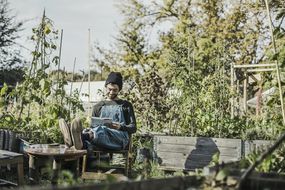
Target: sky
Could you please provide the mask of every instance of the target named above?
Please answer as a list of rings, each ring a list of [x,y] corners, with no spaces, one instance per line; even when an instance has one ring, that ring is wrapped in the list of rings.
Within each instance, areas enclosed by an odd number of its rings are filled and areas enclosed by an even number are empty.
[[[8,0],[10,6],[9,6],[15,16],[17,21],[24,21],[24,30],[20,33],[21,37],[17,42],[26,48],[21,49],[25,58],[29,61],[31,58],[30,52],[26,49],[34,50],[34,46],[29,39],[32,34],[32,28],[37,26],[39,23],[44,11],[46,12],[46,16],[53,20],[55,28],[59,30],[63,29],[63,41],[61,57],[61,68],[69,71],[73,70],[74,59],[76,58],[76,62],[75,71],[78,72],[80,70],[89,71],[88,62],[88,29],[90,29],[90,43],[98,42],[102,47],[109,48],[111,43],[114,42],[114,38],[118,31],[118,27],[122,21],[122,17],[117,6],[120,0]]]

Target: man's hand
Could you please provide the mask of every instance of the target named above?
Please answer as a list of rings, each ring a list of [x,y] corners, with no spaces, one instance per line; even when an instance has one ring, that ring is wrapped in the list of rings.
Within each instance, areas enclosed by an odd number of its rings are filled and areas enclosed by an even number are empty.
[[[120,124],[118,123],[112,123],[110,126],[110,128],[119,130],[120,128]]]

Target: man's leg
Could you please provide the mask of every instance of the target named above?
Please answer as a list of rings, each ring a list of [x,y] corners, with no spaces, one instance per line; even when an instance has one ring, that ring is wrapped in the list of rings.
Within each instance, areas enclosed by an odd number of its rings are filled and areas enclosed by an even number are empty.
[[[74,119],[71,123],[71,135],[72,139],[75,149],[81,149],[83,148],[83,144],[81,136],[82,134],[83,129],[81,121],[79,118]]]
[[[94,145],[99,147],[104,148],[115,150],[119,150],[124,149],[127,144],[128,144],[128,140],[129,140],[127,132],[120,131],[115,129],[111,129],[107,127],[103,126],[102,126],[92,129],[94,131],[95,137],[91,142]]]
[[[59,118],[59,125],[61,133],[63,134],[65,145],[69,147],[73,146],[72,138],[70,133],[70,129],[68,125],[65,121],[65,120],[61,118],[60,120]]]

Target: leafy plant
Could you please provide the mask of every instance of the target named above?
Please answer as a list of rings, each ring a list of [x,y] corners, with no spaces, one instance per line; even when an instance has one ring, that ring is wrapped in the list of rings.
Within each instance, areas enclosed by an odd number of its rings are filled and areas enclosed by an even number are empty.
[[[48,71],[53,64],[55,66],[59,64],[59,58],[54,52],[57,48],[55,41],[58,39],[58,32],[53,29],[52,21],[44,15],[38,28],[33,28],[33,35],[31,39],[35,42],[35,49],[32,53],[33,59],[29,68],[27,68],[24,81],[18,85],[16,87],[11,93],[7,94],[9,100],[17,100],[11,104],[13,106],[3,115],[9,115],[12,120],[8,120],[4,118],[0,120],[0,126],[4,126],[8,127],[12,130],[28,133],[30,137],[30,141],[35,142],[47,143],[48,142],[58,142],[62,141],[62,136],[59,131],[58,124],[58,119],[61,118],[69,119],[78,111],[83,109],[81,102],[79,100],[79,94],[78,93],[67,95],[63,88],[67,83],[64,72],[55,79],[49,76]]]
[[[284,158],[285,160],[284,153],[284,145],[283,147],[274,152],[274,153],[266,158],[260,165],[255,168],[256,171],[261,172],[271,172],[284,173],[285,171]],[[259,149],[255,151],[246,156],[245,160],[247,161],[248,165],[252,165],[264,151],[261,149]]]

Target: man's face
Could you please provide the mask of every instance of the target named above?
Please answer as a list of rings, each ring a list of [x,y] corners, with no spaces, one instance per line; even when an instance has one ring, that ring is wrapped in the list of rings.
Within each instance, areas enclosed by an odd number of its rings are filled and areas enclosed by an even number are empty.
[[[108,99],[112,100],[116,99],[120,90],[119,91],[119,86],[116,84],[109,83],[106,87],[107,91],[107,95]]]

